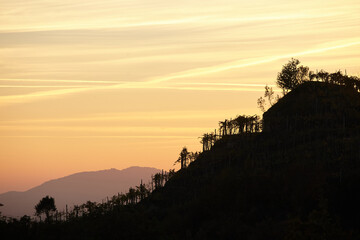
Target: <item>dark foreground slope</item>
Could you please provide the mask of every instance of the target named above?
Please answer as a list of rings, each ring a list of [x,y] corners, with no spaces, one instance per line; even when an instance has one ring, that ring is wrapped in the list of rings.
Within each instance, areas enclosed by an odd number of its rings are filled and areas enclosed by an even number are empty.
[[[217,142],[211,151],[204,152],[188,168],[181,170],[170,179],[164,187],[153,192],[151,196],[137,205],[116,208],[104,214],[94,214],[62,223],[38,224],[24,231],[29,238],[40,239],[217,239],[360,239],[359,231],[360,227],[360,137],[358,125],[344,124],[319,125],[315,127],[308,125],[296,129],[286,128],[271,130],[258,134],[250,134],[227,136]],[[307,97],[309,93],[302,88],[294,89],[293,94],[285,96],[278,107],[284,114],[290,110],[286,107],[288,101],[291,110],[298,118],[290,114],[292,121],[299,121],[305,114],[300,109],[304,107],[295,104],[297,98]],[[325,93],[321,98],[334,105],[333,95],[325,92],[339,92],[330,85],[312,84],[313,97],[319,96],[318,91]],[[345,118],[356,117],[359,111],[358,107],[346,101],[335,108],[353,112]],[[325,111],[321,114],[325,117],[339,114],[337,110]],[[353,92],[351,102],[359,101],[360,97],[358,93]],[[309,121],[313,121],[310,114],[306,114]],[[323,121],[320,114],[314,117]]]

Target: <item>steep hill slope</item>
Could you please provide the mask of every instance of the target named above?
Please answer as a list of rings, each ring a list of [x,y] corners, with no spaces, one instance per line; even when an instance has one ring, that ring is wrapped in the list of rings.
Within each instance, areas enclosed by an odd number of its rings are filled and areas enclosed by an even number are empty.
[[[228,136],[217,142],[212,150],[204,153],[186,169],[182,170],[168,182],[164,188],[153,194],[144,204],[146,213],[160,220],[159,232],[170,239],[326,239],[358,239],[360,226],[360,204],[360,135],[359,130],[360,94],[353,89],[348,89],[342,86],[317,83],[306,83],[288,94],[264,115],[264,124],[272,124],[268,119],[283,118],[275,122],[284,124],[259,134]],[[284,125],[286,121],[293,125],[292,130]],[[305,117],[307,122],[301,125]]]
[[[264,132],[225,136],[214,145],[210,151],[205,151],[192,163],[186,168],[179,171],[161,188],[156,190],[147,198],[136,205],[109,206],[109,210],[100,210],[69,221],[56,224],[37,224],[25,233],[40,239],[172,239],[265,239],[360,239],[360,149],[360,134],[358,124],[343,124],[344,113],[347,120],[356,119],[360,111],[358,105],[360,94],[355,91],[336,86],[326,86],[314,83],[311,92],[308,96],[307,86],[297,88],[269,110],[270,116],[288,116],[287,121],[292,124],[306,116],[310,122],[314,120],[326,123],[329,116],[337,120],[328,125],[309,124],[290,128],[280,125],[270,128]],[[324,107],[322,111],[312,113],[313,104],[303,105],[304,97],[310,103],[320,99]],[[270,124],[265,116],[264,125]],[[335,94],[326,94],[331,90]]]

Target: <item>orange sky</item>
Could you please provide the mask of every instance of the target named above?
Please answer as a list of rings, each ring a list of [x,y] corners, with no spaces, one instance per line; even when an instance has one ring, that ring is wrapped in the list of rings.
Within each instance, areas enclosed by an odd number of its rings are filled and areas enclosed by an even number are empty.
[[[262,95],[265,84],[274,84],[277,73],[291,57],[297,58],[312,69],[324,69],[328,71],[345,70],[350,74],[360,76],[360,2],[356,0],[315,0],[293,1],[275,0],[270,2],[265,0],[243,1],[236,0],[188,1],[150,0],[51,0],[0,0],[0,193],[11,190],[25,190],[47,180],[61,177],[75,172],[113,168],[120,169],[135,165],[170,169],[183,145],[193,151],[202,149],[198,137],[205,132],[212,131],[220,120],[242,114],[260,113],[256,107],[256,99]]]

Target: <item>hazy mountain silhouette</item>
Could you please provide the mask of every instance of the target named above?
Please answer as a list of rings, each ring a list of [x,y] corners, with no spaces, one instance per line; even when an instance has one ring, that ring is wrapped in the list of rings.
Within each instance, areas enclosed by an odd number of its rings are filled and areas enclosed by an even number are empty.
[[[97,171],[76,173],[65,177],[48,181],[38,186],[24,192],[17,192],[13,191],[1,194],[0,195],[0,202],[5,205],[1,209],[3,215],[16,217],[26,215],[34,216],[34,207],[39,201],[43,197],[47,195],[54,197],[56,206],[60,210],[64,209],[67,203],[69,208],[75,204],[82,204],[89,200],[99,202],[118,193],[127,192],[129,187],[133,187],[139,184],[142,179],[145,184],[152,178],[150,176],[162,170],[146,167],[131,167],[122,170],[112,169]]]

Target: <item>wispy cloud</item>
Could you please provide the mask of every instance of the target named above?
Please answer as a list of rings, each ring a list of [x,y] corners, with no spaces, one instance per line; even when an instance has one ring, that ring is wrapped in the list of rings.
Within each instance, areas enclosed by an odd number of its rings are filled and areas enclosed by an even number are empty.
[[[209,129],[206,127],[181,127],[183,126],[175,127],[153,126],[53,126],[17,125],[0,125],[0,131],[2,132],[11,131],[12,133],[17,132],[34,132],[34,131],[38,133],[43,132],[65,132],[69,133],[74,132],[99,133],[119,133],[131,135],[135,136],[141,134],[152,133],[156,133],[164,135],[170,135],[175,132],[186,133],[190,133],[195,131],[200,132],[204,132]]]
[[[354,42],[346,43],[334,46],[325,47],[314,49],[298,52],[283,55],[273,56],[261,59],[256,60],[245,60],[230,62],[225,64],[208,67],[202,68],[193,69],[179,73],[163,77],[155,78],[148,82],[155,83],[159,83],[169,81],[176,79],[195,77],[205,75],[236,69],[248,67],[272,62],[277,61],[282,59],[286,59],[294,57],[298,57],[308,55],[316,54],[338,49],[345,48],[353,46],[360,45],[360,41],[356,41]]]
[[[91,86],[77,85],[0,85],[0,88],[91,88]]]
[[[150,120],[169,120],[173,119],[175,120],[198,119],[203,119],[216,118],[220,116],[226,115],[226,112],[233,112],[237,109],[228,109],[223,111],[178,111],[162,111],[140,112],[118,113],[102,113],[83,116],[78,117],[58,118],[49,118],[31,119],[11,120],[5,121],[0,119],[0,125],[24,124],[51,123],[74,123],[78,122],[82,123],[91,122],[117,121],[140,120],[144,120],[144,118],[149,121]]]
[[[26,83],[31,82],[45,82],[64,83],[85,83],[104,84],[111,84],[109,83],[115,84],[120,82],[114,81],[108,81],[90,80],[80,80],[62,79],[28,79],[22,78],[24,79],[12,78],[0,78],[0,81],[4,82],[22,82]]]
[[[58,90],[43,91],[20,95],[0,96],[0,104],[18,103],[51,97],[55,97],[64,95],[92,91],[96,90],[115,89],[171,89],[186,90],[209,91],[263,91],[263,89],[253,88],[224,88],[198,87],[188,86],[190,87],[160,85],[163,83],[178,79],[190,78],[222,72],[234,69],[246,68],[247,67],[264,64],[284,59],[288,59],[292,57],[297,57],[322,53],[338,49],[351,47],[353,46],[360,45],[360,41],[353,41],[346,43],[330,46],[307,50],[298,52],[275,56],[272,56],[260,59],[252,59],[229,62],[224,64],[201,68],[197,68],[177,73],[162,77],[155,77],[147,81],[140,82],[115,84],[104,86],[100,86],[76,88],[70,88]]]
[[[173,84],[180,85],[200,85],[217,86],[232,86],[249,87],[262,87],[263,89],[264,85],[262,84],[255,84],[237,83],[228,83],[210,82],[192,82],[184,83],[178,82],[180,83],[175,83]],[[273,87],[277,86],[273,84],[268,84],[268,86]]]
[[[50,22],[46,24],[36,22],[32,23],[10,24],[0,26],[0,33],[23,32],[53,31],[76,30],[89,29],[93,30],[106,29],[113,29],[132,28],[161,26],[172,25],[183,25],[196,24],[201,25],[216,24],[221,25],[228,24],[251,23],[288,20],[294,20],[309,19],[329,17],[335,16],[341,14],[338,12],[336,13],[318,13],[316,14],[296,13],[276,15],[272,14],[263,14],[256,16],[232,17],[228,17],[218,14],[211,14],[206,15],[206,13],[200,16],[194,17],[193,16],[180,18],[172,17],[174,18],[165,18],[158,20],[142,19],[138,20],[128,17],[119,17],[115,15],[98,19],[93,19],[85,21],[61,22]]]
[[[38,99],[51,97],[55,97],[63,95],[76,93],[85,92],[93,89],[91,88],[69,88],[67,89],[54,90],[35,92],[26,94],[16,95],[0,96],[0,104],[4,104],[19,103],[26,102]]]
[[[83,135],[73,136],[65,135],[61,136],[47,135],[0,135],[0,138],[71,138],[84,138],[88,139],[89,138],[111,138],[132,139],[194,139],[194,136],[178,135],[169,135],[165,136],[155,135],[137,135],[139,136],[133,135]]]
[[[22,32],[45,31],[68,30],[91,29],[91,30],[102,29],[124,28],[143,27],[165,25],[187,24],[191,23],[200,22],[200,20],[205,18],[195,17],[190,18],[174,19],[170,19],[155,21],[131,22],[131,19],[123,19],[119,18],[111,19],[104,21],[99,20],[87,22],[74,23],[70,23],[64,24],[65,23],[56,24],[56,23],[45,25],[16,26],[8,27],[0,27],[0,32]]]

